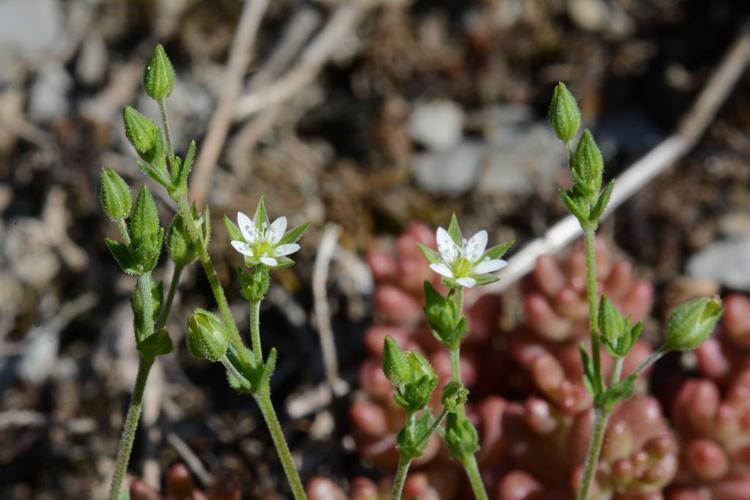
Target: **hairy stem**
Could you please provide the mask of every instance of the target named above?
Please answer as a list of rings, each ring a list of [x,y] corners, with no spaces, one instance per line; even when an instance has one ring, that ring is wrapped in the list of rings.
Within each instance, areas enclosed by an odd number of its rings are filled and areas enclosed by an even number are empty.
[[[159,107],[161,116],[162,124],[164,130],[165,140],[167,148],[167,159],[170,169],[170,173],[174,173],[173,167],[174,163],[174,154],[171,140],[171,136],[169,130],[167,114],[166,107],[166,103],[163,99],[159,101]]]
[[[598,315],[598,299],[596,275],[595,236],[595,227],[590,224],[584,227],[587,276],[587,291],[589,311],[589,316],[591,347],[591,354],[593,361],[594,373],[596,378],[595,382],[601,390],[604,387],[601,370],[598,323],[597,319]]]
[[[181,274],[184,268],[181,265],[175,264],[174,267],[169,289],[166,300],[161,307],[158,319],[154,329],[158,331],[165,326],[174,301],[175,294],[180,280]]]
[[[393,500],[401,500],[406,479],[411,462],[411,460],[401,456],[398,463],[397,472],[393,485],[390,498]]]
[[[263,360],[259,326],[260,302],[250,303],[250,320],[251,342],[253,352],[255,356],[256,362],[259,367]]]
[[[584,472],[580,488],[577,497],[578,500],[588,500],[595,472],[597,468],[600,453],[603,442],[604,434],[609,415],[603,408],[596,408],[594,422],[585,462],[584,467]]]
[[[463,465],[469,479],[473,494],[477,500],[488,500],[488,496],[485,490],[478,466],[474,455],[470,455]]]
[[[624,360],[623,356],[615,358],[615,362],[613,370],[611,377],[610,385],[615,385],[620,379],[622,371]]]
[[[306,499],[305,491],[295,466],[276,414],[271,401],[270,396],[267,390],[262,390],[254,396],[260,408],[267,426],[269,430],[283,468],[295,500]]]
[[[133,444],[135,437],[142,406],[144,392],[148,375],[154,360],[140,357],[137,376],[130,404],[128,410],[116,458],[115,471],[111,484],[109,498],[111,500],[118,500],[128,466]]]
[[[142,317],[141,332],[140,337],[136,340],[140,341],[149,337],[154,333],[154,323],[153,319],[154,307],[151,289],[151,272],[138,276],[137,282],[142,302],[142,308],[141,313]]]

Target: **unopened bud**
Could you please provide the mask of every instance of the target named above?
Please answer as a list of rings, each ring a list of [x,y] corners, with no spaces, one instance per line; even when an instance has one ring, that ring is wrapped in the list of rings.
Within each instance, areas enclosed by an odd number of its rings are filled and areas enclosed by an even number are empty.
[[[584,132],[571,159],[571,175],[573,182],[575,188],[588,198],[593,201],[600,191],[602,183],[603,165],[603,159],[600,151],[590,131],[587,128]]]
[[[723,312],[721,301],[718,297],[702,297],[683,304],[675,308],[668,318],[666,329],[666,337],[664,347],[668,350],[687,350],[694,349],[710,336],[713,331]]]
[[[187,345],[192,355],[199,359],[205,359],[211,361],[218,361],[225,355],[228,345],[228,336],[225,326],[218,316],[208,311],[198,308],[188,321]]]
[[[174,69],[162,45],[158,44],[155,49],[151,58],[144,72],[143,82],[146,93],[156,101],[160,102],[170,95],[173,89],[175,74]]]
[[[132,194],[130,189],[126,182],[112,168],[105,168],[102,170],[101,197],[101,203],[104,211],[108,217],[114,221],[125,219],[130,215],[132,203]]]
[[[564,83],[560,82],[555,88],[548,112],[548,121],[559,139],[568,144],[575,136],[581,124],[581,114],[575,99],[566,87]]]

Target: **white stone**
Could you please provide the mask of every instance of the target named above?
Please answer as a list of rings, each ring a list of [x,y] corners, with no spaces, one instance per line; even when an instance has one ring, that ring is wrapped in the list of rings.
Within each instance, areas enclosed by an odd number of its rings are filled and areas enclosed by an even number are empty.
[[[411,115],[409,123],[409,131],[413,139],[428,148],[436,151],[448,149],[456,145],[461,141],[465,116],[464,111],[452,101],[443,100],[421,103],[417,104]]]

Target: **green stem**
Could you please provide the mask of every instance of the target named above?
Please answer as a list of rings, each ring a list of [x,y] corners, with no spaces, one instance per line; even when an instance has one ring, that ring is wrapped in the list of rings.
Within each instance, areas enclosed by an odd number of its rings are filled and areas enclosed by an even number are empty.
[[[269,430],[283,468],[295,500],[306,499],[305,491],[295,466],[276,414],[271,401],[270,396],[267,390],[263,390],[254,396],[260,408],[267,426]]]
[[[169,289],[166,300],[160,310],[159,318],[155,327],[155,331],[158,331],[165,326],[167,320],[172,307],[177,288],[180,280],[181,274],[184,268],[181,265],[175,264],[174,267]]]
[[[406,459],[402,456],[401,456],[398,463],[397,473],[393,485],[391,493],[391,500],[401,500],[403,494],[403,490],[411,462],[411,459]]]
[[[250,325],[252,349],[255,356],[256,362],[259,366],[261,365],[263,360],[260,333],[259,328],[260,302],[250,302]]]
[[[127,414],[116,458],[115,473],[112,480],[109,497],[110,500],[118,500],[127,469],[137,428],[142,406],[144,392],[148,375],[154,360],[140,357],[137,376],[129,408]]]
[[[165,99],[158,102],[161,116],[162,124],[164,130],[165,138],[167,149],[167,158],[169,165],[170,173],[174,173],[173,167],[174,163],[174,155],[168,123]]]
[[[616,357],[614,367],[612,372],[610,386],[615,385],[620,379],[622,372],[623,364],[625,359],[621,357]]]
[[[598,300],[596,274],[595,239],[595,234],[596,226],[589,224],[584,227],[587,276],[587,290],[589,310],[589,316],[591,347],[595,380],[599,390],[603,392],[604,386],[601,370],[598,324],[597,320],[598,314]]]
[[[153,319],[154,307],[151,289],[151,272],[138,276],[137,282],[142,302],[142,317],[141,334],[138,341],[149,338],[154,332],[154,323]]]
[[[477,500],[488,500],[488,496],[485,490],[478,466],[474,455],[470,455],[463,465],[469,479],[472,490],[474,495]]]
[[[591,487],[597,467],[604,436],[604,432],[606,427],[609,415],[604,409],[596,408],[593,428],[584,466],[584,472],[581,485],[577,497],[578,500],[588,500]]]
[[[633,372],[636,376],[640,376],[640,374],[666,354],[668,351],[663,345],[654,352],[636,368]]]

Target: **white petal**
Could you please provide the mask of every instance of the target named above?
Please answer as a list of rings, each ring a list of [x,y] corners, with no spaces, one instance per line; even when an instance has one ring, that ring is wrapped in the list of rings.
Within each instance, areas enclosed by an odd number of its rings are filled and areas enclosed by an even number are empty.
[[[273,267],[277,266],[278,264],[277,260],[275,258],[269,257],[264,255],[264,256],[259,259],[260,262],[268,266]]]
[[[247,243],[240,241],[236,240],[232,240],[231,243],[235,250],[244,255],[249,257],[253,257],[253,252]]]
[[[472,278],[468,277],[464,277],[456,280],[457,283],[467,288],[471,288],[475,286],[476,284],[476,280]]]
[[[460,249],[452,239],[447,231],[443,227],[438,227],[436,234],[436,238],[439,252],[445,262],[452,263],[460,256]]]
[[[251,219],[245,214],[241,212],[237,212],[237,219],[238,225],[243,237],[249,242],[255,242],[256,236],[255,226],[253,220]]]
[[[454,276],[453,272],[449,267],[442,263],[430,263],[430,268],[437,273],[445,277],[449,278],[453,278]]]
[[[270,226],[268,230],[268,241],[274,244],[279,242],[283,236],[286,230],[287,226],[287,220],[285,216],[283,216],[276,219]]]
[[[507,265],[507,261],[500,259],[494,259],[492,260],[486,260],[479,263],[475,265],[472,269],[472,274],[484,274],[494,272],[499,270],[503,268]]]
[[[276,257],[289,255],[299,250],[301,246],[295,243],[286,244],[275,247],[272,254]]]
[[[464,248],[464,255],[471,263],[479,259],[485,251],[488,239],[487,231],[481,230],[469,239]]]

